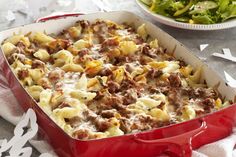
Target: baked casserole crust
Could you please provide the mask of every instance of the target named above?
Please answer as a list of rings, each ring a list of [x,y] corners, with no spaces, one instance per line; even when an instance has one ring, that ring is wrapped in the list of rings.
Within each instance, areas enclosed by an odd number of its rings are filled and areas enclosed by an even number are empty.
[[[175,58],[172,53],[167,51],[159,45],[157,39],[152,39],[147,33],[145,24],[139,26],[137,30],[126,24],[118,24],[111,21],[102,20],[98,20],[92,23],[86,20],[82,20],[77,22],[57,35],[43,32],[31,32],[27,34],[16,34],[5,40],[2,44],[3,51],[14,73],[31,96],[36,100],[38,104],[49,116],[54,121],[66,132],[72,137],[83,140],[103,138],[144,131],[192,119],[220,109],[233,103],[223,99],[214,87],[208,87],[201,78],[201,66],[196,69],[182,61]]]

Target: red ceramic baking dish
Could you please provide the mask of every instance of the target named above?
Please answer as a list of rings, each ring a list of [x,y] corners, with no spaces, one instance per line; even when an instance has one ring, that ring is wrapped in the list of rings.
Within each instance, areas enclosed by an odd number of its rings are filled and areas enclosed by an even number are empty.
[[[13,73],[2,51],[0,54],[0,63],[2,72],[8,81],[9,85],[18,101],[25,111],[29,108],[31,108],[37,113],[37,121],[40,127],[40,132],[44,137],[52,146],[55,152],[61,157],[134,157],[145,157],[168,156],[190,157],[193,149],[196,149],[205,144],[218,140],[227,136],[232,132],[232,128],[235,124],[236,118],[236,105],[233,105],[216,112],[188,121],[152,130],[139,133],[101,139],[82,141],[83,140],[74,139],[68,135],[47,116],[21,85],[16,77]],[[122,11],[118,12],[98,13],[85,15],[71,14],[71,16],[66,15],[66,17],[58,16],[51,18],[41,19],[45,22],[36,23],[15,28],[0,32],[0,42],[14,33],[26,33],[32,31],[46,31],[48,33],[56,33],[65,28],[71,25],[78,20],[83,19],[93,21],[98,18],[111,20],[118,23],[126,22],[137,27],[145,22],[148,32],[153,38],[157,38],[161,45],[170,52],[173,52],[176,57],[183,60],[194,67],[201,66],[203,67],[202,76],[209,86],[217,86],[222,96],[234,102],[236,101],[236,92],[231,88],[213,71],[206,65],[204,64],[178,41],[152,24],[131,13]]]

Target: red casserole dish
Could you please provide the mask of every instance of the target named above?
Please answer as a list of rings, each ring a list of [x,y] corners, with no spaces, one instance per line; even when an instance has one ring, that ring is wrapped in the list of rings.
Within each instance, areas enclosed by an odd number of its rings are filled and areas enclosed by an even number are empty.
[[[31,107],[36,113],[41,135],[50,143],[58,155],[64,157],[101,157],[105,156],[110,157],[128,157],[132,156],[141,157],[151,157],[163,155],[185,157],[183,156],[190,157],[193,149],[196,149],[205,144],[218,140],[227,136],[231,133],[236,120],[236,105],[233,105],[208,115],[184,122],[152,130],[139,133],[100,139],[84,141],[72,138],[68,135],[44,113],[34,100],[26,91],[20,83],[12,71],[4,55],[1,50],[0,57],[1,69],[19,103],[23,107],[24,111]],[[79,19],[94,20],[97,18],[112,20],[118,23],[128,22],[137,26],[143,23],[147,24],[148,33],[159,40],[161,45],[174,53],[175,56],[184,60],[185,62],[194,66],[203,66],[202,79],[206,80],[207,84],[211,86],[218,85],[218,89],[222,96],[234,102],[236,101],[236,92],[226,84],[224,82],[218,75],[204,64],[181,44],[173,38],[152,24],[143,20],[139,17],[129,12],[112,12],[108,13],[100,13],[84,15],[77,14],[66,15],[65,19],[57,19],[64,16],[58,16],[41,19],[45,23],[37,23],[24,26],[4,31],[0,33],[0,40],[1,42],[15,32],[19,32],[26,33],[32,31],[47,30],[55,33],[70,25]],[[60,25],[60,28],[54,27]]]

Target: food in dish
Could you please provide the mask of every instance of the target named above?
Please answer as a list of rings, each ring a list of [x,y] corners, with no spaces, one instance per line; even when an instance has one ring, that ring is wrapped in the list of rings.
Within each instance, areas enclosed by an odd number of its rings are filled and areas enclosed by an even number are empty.
[[[150,11],[165,16],[175,19],[176,21],[194,24],[209,24],[220,23],[232,18],[236,17],[236,4],[234,0],[181,0],[139,0],[143,3],[149,7]]]
[[[75,23],[75,25],[67,28],[57,35],[43,32],[31,32],[27,34],[16,34],[2,42],[2,48],[9,63],[13,71],[27,91],[37,102],[40,107],[64,130],[72,137],[83,140],[103,138],[144,131],[192,119],[217,110],[231,104],[229,101],[225,101],[220,95],[215,88],[208,87],[201,79],[201,67],[196,69],[175,58],[173,54],[160,46],[157,39],[152,39],[147,33],[145,24],[139,26],[137,30],[126,24],[118,24],[111,21],[99,20],[92,22],[82,20]]]

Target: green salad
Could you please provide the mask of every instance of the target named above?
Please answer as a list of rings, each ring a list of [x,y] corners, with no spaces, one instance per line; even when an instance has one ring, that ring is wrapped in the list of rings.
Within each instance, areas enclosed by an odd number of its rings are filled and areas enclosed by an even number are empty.
[[[175,19],[176,21],[195,24],[211,24],[223,22],[229,19],[236,17],[236,0],[140,0],[146,5],[147,5],[152,12],[165,16]]]

